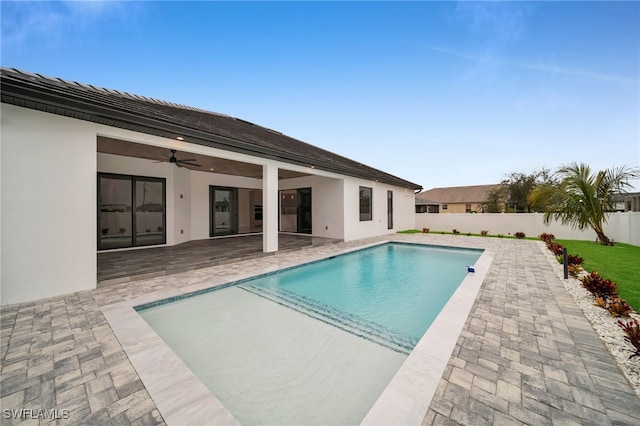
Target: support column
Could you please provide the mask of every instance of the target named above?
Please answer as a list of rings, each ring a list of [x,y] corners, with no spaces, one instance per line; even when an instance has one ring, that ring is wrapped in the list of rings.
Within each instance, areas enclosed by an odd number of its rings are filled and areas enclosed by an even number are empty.
[[[267,164],[263,166],[263,186],[262,190],[263,198],[263,251],[265,253],[278,251],[278,196],[278,167],[272,164]]]

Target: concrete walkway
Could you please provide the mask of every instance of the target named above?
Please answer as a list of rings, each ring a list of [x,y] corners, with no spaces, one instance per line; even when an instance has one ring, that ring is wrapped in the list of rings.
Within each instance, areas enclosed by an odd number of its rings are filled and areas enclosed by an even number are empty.
[[[230,275],[229,268],[246,273],[258,273],[284,260],[299,259],[388,238],[444,245],[487,248],[494,252],[493,262],[432,400],[423,424],[640,424],[640,402],[591,327],[564,288],[540,243],[532,241],[458,236],[397,234],[390,236],[346,243],[324,245],[271,256],[129,283],[116,284],[105,288],[29,303],[1,307],[1,344],[0,399],[2,424],[47,424],[46,416],[57,415],[59,424],[164,424],[164,420],[99,308],[115,303],[192,284],[206,276]],[[19,413],[21,420],[12,419]]]

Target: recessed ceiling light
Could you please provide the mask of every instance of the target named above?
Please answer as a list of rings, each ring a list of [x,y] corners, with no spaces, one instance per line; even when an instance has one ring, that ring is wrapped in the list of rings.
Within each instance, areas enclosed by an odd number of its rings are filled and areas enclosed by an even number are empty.
[[[179,135],[176,139],[180,141],[183,141],[184,139],[184,138],[180,136]]]
[[[214,169],[212,168],[210,168],[210,171],[214,171]]]

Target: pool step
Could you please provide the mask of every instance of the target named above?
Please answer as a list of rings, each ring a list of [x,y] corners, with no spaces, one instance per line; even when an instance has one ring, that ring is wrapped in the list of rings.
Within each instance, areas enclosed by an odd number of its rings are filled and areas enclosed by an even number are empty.
[[[408,355],[417,343],[417,339],[384,327],[372,321],[365,320],[356,316],[280,288],[273,288],[249,284],[242,284],[237,287],[267,299],[338,328],[345,331],[402,354]]]

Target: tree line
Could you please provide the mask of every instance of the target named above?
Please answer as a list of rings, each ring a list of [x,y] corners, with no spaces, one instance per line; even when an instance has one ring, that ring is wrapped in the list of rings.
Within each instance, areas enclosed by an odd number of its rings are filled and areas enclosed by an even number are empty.
[[[518,172],[507,173],[500,186],[488,192],[482,206],[485,212],[493,213],[506,211],[518,213],[527,212],[543,212],[545,224],[555,220],[581,230],[593,228],[601,244],[609,245],[610,241],[604,232],[603,227],[609,213],[615,210],[617,197],[628,192],[632,187],[628,180],[640,179],[640,169],[625,166],[593,172],[587,164],[574,162],[560,167],[557,171],[553,172],[545,168],[529,174]]]

